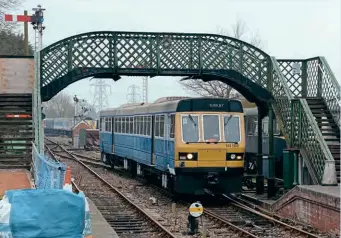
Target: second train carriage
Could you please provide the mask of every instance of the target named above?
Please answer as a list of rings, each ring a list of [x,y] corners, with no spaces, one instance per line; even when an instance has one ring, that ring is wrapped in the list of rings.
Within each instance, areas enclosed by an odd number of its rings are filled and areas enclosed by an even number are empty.
[[[257,107],[253,107],[249,108],[244,108],[245,122],[246,143],[245,164],[246,168],[246,172],[252,173],[256,173],[256,166],[253,166],[258,158],[256,158],[258,151],[258,127],[257,129],[258,112]],[[282,178],[283,174],[283,151],[287,146],[286,140],[282,134],[277,123],[274,118],[274,145],[275,167],[276,165],[275,174],[276,178]],[[268,122],[268,117],[265,117],[262,121],[262,134],[263,138],[262,143],[262,148],[263,156],[269,156],[269,145]],[[268,171],[268,163],[263,162],[263,172],[266,178],[267,177]]]
[[[151,104],[127,105],[118,108],[105,110],[100,113],[100,148],[104,162],[114,165],[119,164],[123,167],[130,170],[133,174],[142,175],[159,180],[160,185],[182,194],[205,194],[205,188],[224,193],[240,192],[244,167],[245,139],[243,108],[239,100],[234,100],[211,98],[185,98],[179,100],[165,99],[165,101],[160,100]]]

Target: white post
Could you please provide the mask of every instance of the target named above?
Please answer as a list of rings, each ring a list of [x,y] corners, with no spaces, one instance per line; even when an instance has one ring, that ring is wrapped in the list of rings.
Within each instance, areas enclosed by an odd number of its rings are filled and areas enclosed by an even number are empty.
[[[35,16],[39,16],[38,22],[35,22],[36,26],[34,28],[38,33],[38,44],[35,55],[36,62],[35,75],[35,81],[36,85],[35,89],[36,89],[35,93],[36,102],[35,106],[36,110],[35,121],[36,119],[35,128],[35,138],[37,146],[38,152],[42,154],[44,154],[44,133],[42,129],[42,117],[41,112],[42,114],[41,105],[41,84],[40,65],[41,57],[42,41],[43,31],[45,28],[42,23],[43,21],[43,11],[46,9],[41,8],[41,5],[38,5],[37,8],[33,8],[33,11],[35,11]]]
[[[37,81],[39,76],[38,75],[39,64],[38,63],[38,53],[36,52],[34,53],[35,71],[35,76],[33,92],[33,116],[34,120],[33,121],[34,125],[35,143],[36,147],[38,147],[39,141],[38,121],[37,106],[37,94],[38,94],[37,90],[38,86]]]

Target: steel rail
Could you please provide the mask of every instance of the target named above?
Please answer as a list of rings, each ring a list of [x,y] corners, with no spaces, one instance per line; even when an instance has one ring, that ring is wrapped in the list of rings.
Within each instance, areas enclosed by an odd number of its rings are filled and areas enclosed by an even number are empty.
[[[84,163],[81,161],[75,156],[68,151],[61,145],[59,143],[59,147],[63,150],[63,152],[68,154],[71,158],[71,159],[76,161],[84,167],[91,173],[95,176],[100,180],[113,191],[126,201],[132,206],[141,214],[153,223],[159,228],[159,230],[166,234],[166,237],[175,238],[177,237],[175,236],[162,225],[157,221],[140,208],[140,207],[135,204],[128,198],[122,193],[117,189],[114,187]],[[55,156],[59,156],[58,154],[54,154]]]

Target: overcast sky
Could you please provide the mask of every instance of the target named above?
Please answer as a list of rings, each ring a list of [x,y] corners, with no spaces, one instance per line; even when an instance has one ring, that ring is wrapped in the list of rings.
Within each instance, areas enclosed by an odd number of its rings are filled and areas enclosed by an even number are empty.
[[[261,38],[264,51],[278,59],[285,58],[303,59],[318,56],[325,56],[339,82],[341,74],[340,49],[340,0],[195,0],[174,0],[170,1],[158,0],[46,0],[26,0],[22,7],[30,11],[38,4],[47,9],[45,13],[45,23],[46,28],[43,43],[46,46],[69,36],[81,33],[95,31],[157,31],[203,33],[216,33],[218,28],[224,28],[230,31],[233,24],[239,19],[245,21],[249,34],[257,34]],[[188,95],[178,83],[178,78],[164,77],[156,77],[149,80],[149,101],[153,101],[162,96],[173,96]],[[135,84],[141,88],[142,84],[142,79],[138,77],[123,77],[120,81],[116,82],[106,78],[107,83],[111,86],[111,94],[109,98],[110,107],[117,106],[126,102],[126,94],[130,85]],[[67,87],[65,91],[71,94],[75,94],[92,101],[93,91],[90,85],[89,79],[84,79]],[[33,34],[30,34],[30,40],[34,41]]]

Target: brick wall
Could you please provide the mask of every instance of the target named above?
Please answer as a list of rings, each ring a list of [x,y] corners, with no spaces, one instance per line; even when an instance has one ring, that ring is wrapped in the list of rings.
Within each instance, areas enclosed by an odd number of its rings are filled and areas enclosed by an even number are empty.
[[[305,187],[297,186],[285,195],[278,201],[272,206],[272,211],[276,213],[281,216],[299,221],[310,225],[322,231],[340,235],[340,196],[336,196],[316,191]],[[323,187],[327,189],[329,188]]]
[[[72,137],[79,136],[79,133],[80,129],[89,129],[90,127],[87,123],[83,122],[81,122],[73,129],[72,133]]]

